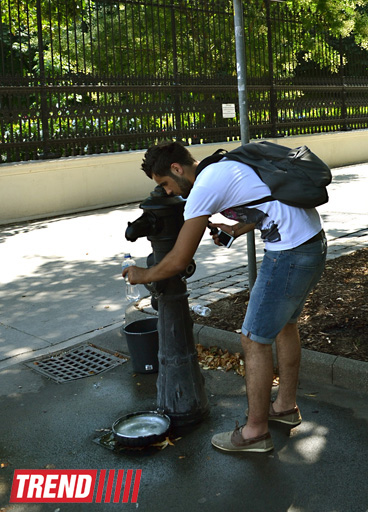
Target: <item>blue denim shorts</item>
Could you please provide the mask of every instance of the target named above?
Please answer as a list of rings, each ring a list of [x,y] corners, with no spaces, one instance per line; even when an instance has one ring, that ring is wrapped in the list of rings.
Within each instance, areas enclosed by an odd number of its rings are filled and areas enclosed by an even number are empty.
[[[323,233],[322,240],[300,246],[290,250],[278,251],[265,251],[265,255],[256,280],[250,295],[250,299],[242,328],[242,333],[252,340],[264,344],[272,344],[278,334],[287,323],[296,323],[300,315],[309,294],[321,277],[325,264],[327,248],[326,238]]]

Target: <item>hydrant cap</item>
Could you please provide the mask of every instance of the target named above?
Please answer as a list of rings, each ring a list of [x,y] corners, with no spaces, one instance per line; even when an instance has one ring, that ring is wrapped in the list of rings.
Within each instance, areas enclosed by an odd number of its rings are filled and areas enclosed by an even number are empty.
[[[146,198],[139,206],[144,210],[162,210],[179,206],[184,210],[185,201],[182,197],[178,196],[171,196],[167,195],[163,187],[157,185],[155,189],[151,192],[150,197]]]

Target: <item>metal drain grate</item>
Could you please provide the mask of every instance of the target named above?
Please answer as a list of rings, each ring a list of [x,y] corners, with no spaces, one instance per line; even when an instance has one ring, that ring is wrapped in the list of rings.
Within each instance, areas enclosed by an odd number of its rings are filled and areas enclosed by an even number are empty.
[[[66,352],[61,353],[31,362],[25,363],[29,367],[59,383],[66,382],[98,374],[113,368],[124,363],[129,359],[123,356],[118,356],[92,345],[83,345]]]

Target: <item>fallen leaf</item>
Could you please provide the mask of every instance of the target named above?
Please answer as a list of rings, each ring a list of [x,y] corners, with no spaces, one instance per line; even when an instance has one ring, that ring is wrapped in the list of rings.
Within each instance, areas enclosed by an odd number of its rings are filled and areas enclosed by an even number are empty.
[[[245,365],[243,356],[238,352],[232,354],[227,351],[229,350],[223,350],[215,346],[207,348],[197,343],[196,347],[198,356],[198,360],[200,367],[204,370],[218,370],[227,372],[231,370],[243,377],[245,376]],[[275,368],[274,375],[273,386],[277,386],[279,384],[278,377],[278,373]]]
[[[162,450],[166,448],[170,443],[169,444],[168,439],[167,437],[164,441],[151,444],[151,446],[157,447],[161,449]]]
[[[176,442],[182,438],[180,437],[176,438],[172,441],[168,436],[162,442],[154,443],[151,445],[149,446],[154,446],[160,448],[161,450],[165,448],[170,445],[171,446],[175,446],[174,441]]]

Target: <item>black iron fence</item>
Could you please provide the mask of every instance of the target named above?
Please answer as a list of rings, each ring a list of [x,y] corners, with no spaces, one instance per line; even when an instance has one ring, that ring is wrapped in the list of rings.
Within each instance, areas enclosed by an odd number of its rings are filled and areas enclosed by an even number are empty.
[[[238,114],[233,5],[230,0],[31,0],[0,0],[0,161],[5,162],[140,149],[157,140],[172,138],[192,143],[236,140],[240,134]],[[244,3],[250,133],[251,138],[272,137],[362,128],[368,127],[368,52],[357,46],[352,37],[344,39],[334,37],[321,19],[307,11],[297,14],[291,12],[285,4],[268,0],[254,0]]]

